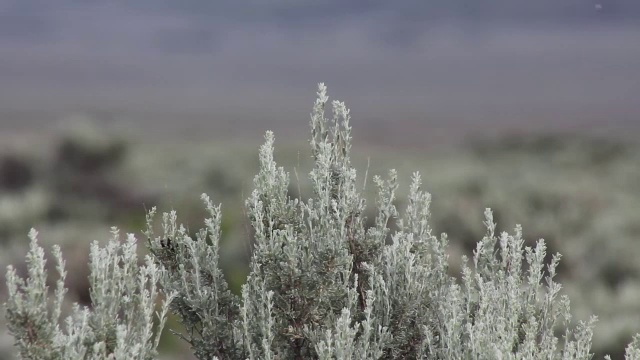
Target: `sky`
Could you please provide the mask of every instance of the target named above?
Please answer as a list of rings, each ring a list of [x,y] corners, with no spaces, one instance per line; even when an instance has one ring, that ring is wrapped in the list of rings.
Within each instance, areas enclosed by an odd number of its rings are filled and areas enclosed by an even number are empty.
[[[250,130],[260,133],[269,128],[295,131],[306,128],[318,81],[328,84],[330,98],[344,100],[352,110],[353,122],[373,137],[377,132],[400,138],[410,135],[418,142],[422,133],[445,134],[462,129],[467,132],[528,128],[545,129],[592,129],[615,132],[640,123],[640,4],[637,0],[515,0],[327,1],[141,0],[133,1],[59,0],[0,0],[0,129],[23,124],[49,124],[74,113],[86,113],[106,121],[130,122],[157,129],[210,129],[227,134]]]

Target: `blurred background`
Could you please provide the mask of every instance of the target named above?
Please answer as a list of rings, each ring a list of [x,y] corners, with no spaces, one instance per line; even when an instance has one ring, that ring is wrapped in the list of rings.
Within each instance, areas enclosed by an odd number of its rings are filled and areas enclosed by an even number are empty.
[[[397,204],[401,210],[412,170],[422,171],[426,189],[433,194],[433,229],[450,234],[453,275],[458,270],[460,255],[469,254],[483,234],[483,208],[493,208],[500,230],[510,231],[521,223],[529,246],[544,237],[552,252],[563,253],[559,278],[571,300],[576,320],[586,320],[593,312],[600,318],[594,337],[594,352],[621,359],[625,345],[640,328],[640,149],[640,3],[636,0],[518,0],[322,1],[140,0],[136,1],[0,0],[0,265],[14,264],[23,271],[30,227],[38,228],[44,248],[60,242],[67,260],[71,301],[90,303],[86,277],[89,242],[108,240],[110,225],[137,234],[142,245],[145,210],[157,205],[160,211],[176,210],[184,223],[194,230],[201,226],[204,212],[198,196],[205,191],[223,205],[223,266],[235,292],[246,277],[248,230],[242,207],[257,169],[257,150],[266,129],[275,131],[277,161],[292,172],[291,196],[307,196],[310,152],[307,146],[309,118],[318,81],[328,84],[330,98],[343,100],[351,110],[354,141],[354,163],[362,175],[369,162],[369,176],[398,168],[403,191]],[[169,335],[163,348],[173,358],[185,353],[184,346]],[[3,325],[0,358],[12,359],[11,339]]]

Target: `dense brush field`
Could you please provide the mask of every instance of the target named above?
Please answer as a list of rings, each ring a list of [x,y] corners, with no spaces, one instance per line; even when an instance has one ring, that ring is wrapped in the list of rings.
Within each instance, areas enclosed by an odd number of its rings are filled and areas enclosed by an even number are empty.
[[[597,358],[608,352],[615,360],[622,357],[624,347],[640,329],[640,206],[640,149],[637,145],[604,138],[555,134],[513,135],[491,139],[471,139],[462,146],[422,150],[365,146],[354,147],[353,163],[360,174],[384,176],[389,168],[397,168],[400,187],[398,199],[405,199],[413,171],[419,170],[423,178],[423,188],[433,195],[431,224],[435,232],[449,234],[453,262],[452,275],[458,275],[461,267],[454,260],[470,254],[486,231],[483,222],[485,208],[491,207],[500,231],[510,231],[518,224],[522,225],[529,247],[542,237],[547,241],[549,255],[559,252],[563,255],[558,273],[565,292],[571,299],[575,320],[585,320],[593,313],[599,317],[594,336],[594,350]],[[143,133],[134,136],[91,126],[87,123],[37,143],[16,141],[17,146],[4,146],[0,152],[0,262],[4,266],[24,258],[28,244],[27,233],[34,226],[41,233],[40,242],[47,250],[54,242],[62,245],[69,270],[68,286],[74,299],[85,304],[89,303],[86,278],[88,246],[91,241],[109,239],[108,228],[114,225],[139,235],[145,223],[145,210],[155,206],[164,211],[176,209],[185,223],[197,229],[204,214],[198,194],[205,192],[222,205],[222,266],[233,291],[238,293],[248,270],[249,230],[242,202],[250,194],[258,163],[257,152],[259,143],[217,142],[191,142],[177,138],[165,142],[146,141]],[[289,192],[294,196],[308,197],[307,178],[312,161],[307,146],[277,138],[275,158],[291,173],[292,181]],[[3,330],[1,359],[10,359],[11,337]],[[356,120],[352,124],[356,134],[367,125]],[[375,187],[367,186],[368,197],[373,199]],[[180,346],[173,338],[162,346]],[[407,206],[400,201],[395,205],[401,209]]]

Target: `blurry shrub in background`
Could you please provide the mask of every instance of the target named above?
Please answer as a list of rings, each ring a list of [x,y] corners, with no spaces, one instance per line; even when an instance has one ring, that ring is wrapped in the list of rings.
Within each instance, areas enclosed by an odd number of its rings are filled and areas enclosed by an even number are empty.
[[[143,187],[131,183],[130,176],[123,168],[130,151],[128,141],[114,132],[94,124],[88,119],[81,121],[76,119],[71,125],[67,126],[58,139],[47,145],[50,149],[43,153],[22,153],[9,151],[5,154],[0,154],[0,224],[7,224],[0,229],[0,236],[5,243],[10,237],[21,236],[30,228],[27,224],[57,223],[71,219],[75,221],[119,222],[128,217],[140,217],[139,212],[144,209],[144,205],[151,206],[156,205],[157,197],[145,191]],[[145,221],[141,217],[138,226]]]
[[[128,182],[122,168],[127,156],[129,156],[129,145],[125,138],[83,122],[72,127],[61,138],[56,146],[49,179],[55,199],[52,215],[65,218],[82,216],[103,217],[107,221],[121,221],[125,217],[135,215],[145,203],[151,207],[156,201],[152,195],[147,193],[141,188],[136,188]]]
[[[30,186],[34,179],[34,170],[28,160],[15,154],[6,154],[0,158],[0,191],[7,192],[14,192],[21,191]]]

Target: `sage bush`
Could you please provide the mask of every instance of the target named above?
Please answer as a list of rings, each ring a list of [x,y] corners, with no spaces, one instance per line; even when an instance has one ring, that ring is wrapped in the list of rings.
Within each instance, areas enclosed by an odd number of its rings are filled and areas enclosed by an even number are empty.
[[[368,175],[359,180],[351,162],[351,128],[349,111],[343,102],[333,101],[331,120],[324,115],[328,99],[325,84],[320,84],[311,116],[311,154],[315,163],[308,177],[314,194],[307,200],[290,196],[290,175],[274,161],[274,135],[268,131],[259,153],[259,171],[254,180],[254,189],[244,205],[252,228],[250,271],[239,297],[230,291],[220,268],[221,209],[206,194],[201,196],[209,215],[201,229],[194,234],[179,222],[175,211],[162,214],[158,226],[156,208],[148,212],[145,234],[149,253],[140,266],[134,234],[121,241],[117,228],[105,248],[93,243],[90,253],[91,308],[63,309],[65,269],[59,246],[52,249],[59,276],[50,304],[44,252],[37,242],[37,231],[30,232],[31,248],[27,256],[28,274],[23,280],[10,265],[7,274],[8,300],[5,305],[6,316],[20,359],[150,359],[158,357],[157,347],[169,311],[178,316],[184,328],[173,333],[190,345],[196,359],[590,359],[592,332],[596,317],[573,322],[567,297],[561,294],[561,285],[554,280],[560,254],[548,255],[543,239],[531,247],[524,246],[523,231],[518,225],[511,234],[497,231],[491,210],[484,211],[486,233],[469,258],[463,257],[461,274],[451,275],[447,234],[436,235],[430,226],[430,194],[421,189],[421,174],[413,174],[405,209],[397,210],[398,173],[392,169],[385,179],[376,175],[371,180],[377,191],[374,219],[367,219],[364,196]],[[626,348],[626,359],[640,359],[640,335]],[[70,314],[62,321],[62,312]]]

